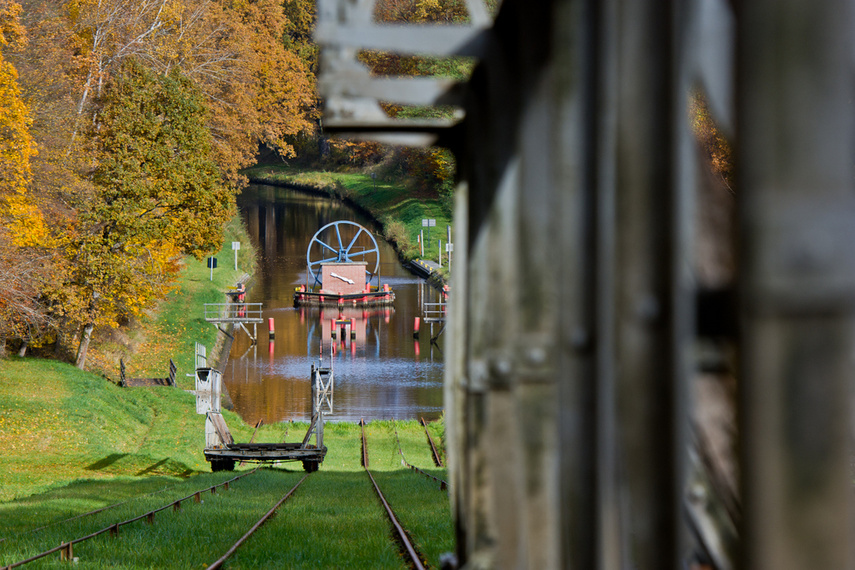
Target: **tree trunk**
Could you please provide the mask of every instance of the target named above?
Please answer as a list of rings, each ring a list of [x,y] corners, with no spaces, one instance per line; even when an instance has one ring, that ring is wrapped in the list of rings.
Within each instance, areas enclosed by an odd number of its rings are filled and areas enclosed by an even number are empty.
[[[89,344],[93,328],[94,328],[93,323],[84,325],[76,360],[76,367],[82,370],[84,369]]]
[[[28,346],[28,341],[25,340],[22,345],[19,351],[18,352],[18,356],[22,358],[25,356]]]
[[[66,336],[65,332],[67,324],[67,318],[63,316],[57,329],[57,334],[54,349],[54,357],[63,361],[69,361],[69,351],[65,344],[66,340]],[[71,342],[70,338],[67,342]]]

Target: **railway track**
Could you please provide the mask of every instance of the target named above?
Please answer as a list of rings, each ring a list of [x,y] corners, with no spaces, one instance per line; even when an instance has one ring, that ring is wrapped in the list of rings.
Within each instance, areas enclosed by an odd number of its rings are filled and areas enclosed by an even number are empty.
[[[262,526],[281,506],[288,498],[290,498],[297,489],[307,478],[307,474],[292,488],[264,515],[237,541],[228,550],[224,555],[208,567],[209,570],[215,570],[222,567],[226,560],[234,554],[240,546]]]
[[[361,420],[362,462],[364,468],[367,473],[376,493],[382,504],[389,520],[393,527],[395,533],[395,537],[400,547],[402,554],[410,567],[419,570],[424,570],[425,566],[420,555],[415,548],[406,531],[400,523],[397,517],[382,492],[369,468],[369,460],[367,444],[364,427],[365,425],[364,420]]]
[[[130,503],[134,501],[153,496],[167,491],[176,487],[178,485],[171,485],[158,490],[133,497],[120,502],[108,505],[60,520],[51,522],[38,527],[22,531],[6,537],[0,538],[0,544],[8,540],[15,539],[47,529],[56,526],[98,514]]]
[[[401,456],[401,460],[403,465],[427,477],[432,479],[440,484],[440,490],[448,490],[448,484],[446,481],[426,472],[419,468],[407,462],[403,452],[397,430],[395,427],[395,435],[399,453]]]
[[[152,525],[157,514],[170,509],[179,510],[183,501],[200,500],[203,494],[229,488],[229,484],[258,470],[197,490],[173,501],[175,494],[184,494],[196,487],[180,489],[168,496],[151,498],[140,505],[128,505],[116,513],[52,529],[47,536],[38,536],[41,545],[21,541],[17,554],[8,549],[0,562],[0,570],[17,568],[33,562],[59,559],[106,566],[131,562],[148,567],[192,567],[224,554],[207,568],[238,566],[270,556],[271,564],[288,566],[289,562],[312,560],[324,567],[340,566],[393,568],[403,562],[409,568],[421,569],[453,548],[453,543],[447,545],[451,532],[439,534],[425,523],[425,512],[440,512],[445,500],[433,484],[408,471],[415,470],[441,484],[445,481],[406,462],[405,451],[424,467],[432,462],[419,428],[399,432],[399,426],[379,425],[374,471],[370,470],[369,441],[375,434],[362,421],[358,431],[349,433],[361,436],[359,460],[353,447],[345,456],[351,469],[361,460],[372,488],[358,471],[321,473],[313,478],[286,470],[287,480],[269,470],[240,489],[253,489],[251,498],[244,494],[218,494],[218,500],[204,503],[211,509],[184,508],[182,514],[161,519],[158,526],[140,525],[123,530],[121,541],[89,540],[101,535],[117,536],[125,526],[142,520]],[[346,555],[329,553],[346,536],[350,536]],[[352,522],[361,520],[368,512],[373,521],[368,527]],[[351,500],[330,502],[329,498],[344,493]],[[178,548],[170,562],[162,553]],[[220,517],[230,518],[228,528],[220,527]],[[38,547],[60,544],[55,546],[32,556]],[[387,520],[376,515],[381,504]],[[400,468],[397,455],[410,470]],[[277,480],[287,484],[288,491],[278,485]],[[108,510],[103,508],[74,518]],[[329,536],[331,543],[316,538]],[[187,544],[189,548],[177,547],[173,544]],[[202,542],[188,537],[203,537]],[[230,516],[241,511],[237,519]],[[392,441],[393,430],[397,446]]]
[[[141,515],[110,525],[81,537],[63,542],[58,546],[22,560],[0,567],[0,570],[11,570],[44,558],[52,554],[59,553],[62,560],[72,561],[74,556],[74,545],[84,542],[101,535],[109,532],[111,536],[116,537],[121,527],[143,520],[150,524],[154,523],[155,515],[170,508],[174,511],[180,510],[183,502],[191,499],[198,503],[204,493],[210,492],[212,494],[216,493],[217,488],[223,487],[224,490],[229,490],[230,484],[244,477],[254,474],[259,469],[255,469],[218,484],[198,490],[186,496],[168,503],[158,508],[149,511]],[[107,509],[100,509],[99,513]]]
[[[435,445],[432,437],[428,428],[427,422],[422,418],[420,418],[420,422],[423,426],[429,443],[432,451],[432,456],[436,467],[444,467],[444,464],[439,454]]]

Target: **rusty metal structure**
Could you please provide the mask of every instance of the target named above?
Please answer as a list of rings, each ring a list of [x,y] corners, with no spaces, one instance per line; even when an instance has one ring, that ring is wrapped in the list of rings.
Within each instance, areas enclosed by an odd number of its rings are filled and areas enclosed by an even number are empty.
[[[458,565],[468,568],[682,568],[690,565],[778,570],[853,567],[852,478],[850,463],[855,228],[852,67],[853,35],[852,3],[839,0],[762,0],[734,3],[723,0],[504,0],[492,18],[477,0],[468,0],[470,23],[464,26],[396,26],[373,23],[371,0],[319,0],[317,38],[322,50],[321,90],[326,102],[325,129],[346,135],[407,144],[440,144],[455,151],[459,170],[455,219],[456,244],[446,377],[446,418]],[[719,128],[732,144],[737,170],[729,235],[718,236],[733,257],[733,272],[706,282],[698,270],[698,205],[703,179],[687,110],[692,93],[702,93]],[[736,385],[735,498],[719,497],[694,432],[699,347],[712,336]],[[373,78],[355,57],[361,48],[435,56],[470,56],[479,62],[465,85],[435,79]],[[455,105],[457,113],[445,120],[398,122],[383,114],[378,102]]]

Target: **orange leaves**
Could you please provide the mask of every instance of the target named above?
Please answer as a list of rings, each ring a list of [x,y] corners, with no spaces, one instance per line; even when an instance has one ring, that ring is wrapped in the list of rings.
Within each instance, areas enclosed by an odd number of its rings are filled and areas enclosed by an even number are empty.
[[[48,233],[40,212],[29,194],[27,187],[32,175],[30,160],[36,153],[36,148],[30,132],[31,122],[30,112],[21,95],[16,69],[0,55],[0,130],[5,134],[0,140],[0,216],[9,230],[14,244],[19,246],[44,244]],[[20,6],[14,3],[0,1],[0,46],[23,42],[24,32],[18,21]]]
[[[20,22],[20,17],[22,9],[19,3],[10,0],[0,0],[0,46],[5,47],[9,46],[14,47],[19,47],[26,43],[26,31]]]
[[[731,147],[726,139],[717,128],[710,114],[705,99],[700,95],[694,95],[689,101],[690,124],[697,141],[705,154],[709,165],[712,170],[724,183],[728,188],[732,188],[733,168],[733,160]]]

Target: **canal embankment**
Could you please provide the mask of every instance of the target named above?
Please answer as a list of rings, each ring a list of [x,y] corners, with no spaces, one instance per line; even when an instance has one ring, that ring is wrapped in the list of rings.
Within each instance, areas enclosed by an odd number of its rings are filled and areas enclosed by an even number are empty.
[[[227,337],[204,319],[203,304],[227,302],[223,292],[256,270],[255,254],[239,216],[225,226],[225,243],[218,254],[218,268],[211,272],[205,259],[183,258],[177,281],[164,293],[162,302],[144,317],[126,327],[97,332],[90,348],[90,371],[82,371],[65,363],[34,358],[7,358],[0,361],[0,445],[4,450],[4,460],[0,465],[0,501],[28,495],[90,477],[154,475],[183,476],[209,468],[201,452],[200,437],[204,424],[195,413],[195,397],[185,391],[194,387],[195,342],[207,346],[212,363],[228,355]],[[119,359],[124,360],[129,377],[165,377],[170,358],[177,364],[177,388],[119,388]],[[238,415],[228,415],[235,431],[249,438],[251,428],[243,424]],[[242,242],[236,270],[231,242]]]
[[[95,355],[93,370],[115,381],[118,375],[116,363],[120,357],[124,360],[128,375],[134,377],[161,377],[171,358],[178,367],[177,386],[183,389],[194,389],[194,381],[191,376],[195,369],[195,346],[197,342],[205,346],[211,366],[224,365],[228,355],[230,338],[204,319],[204,304],[229,302],[224,291],[234,288],[238,282],[247,282],[255,272],[258,263],[255,249],[239,216],[235,216],[224,228],[224,241],[220,251],[211,256],[217,259],[217,268],[209,268],[206,257],[200,260],[187,256],[182,259],[180,272],[173,286],[164,293],[162,301],[142,319],[131,324],[122,334],[124,342],[113,342],[103,337],[97,337],[92,351]],[[238,250],[231,249],[234,241],[241,244]]]

